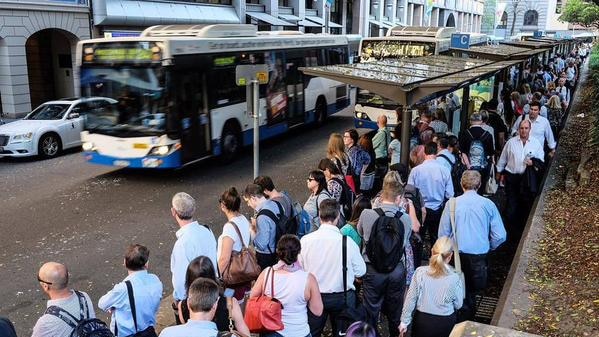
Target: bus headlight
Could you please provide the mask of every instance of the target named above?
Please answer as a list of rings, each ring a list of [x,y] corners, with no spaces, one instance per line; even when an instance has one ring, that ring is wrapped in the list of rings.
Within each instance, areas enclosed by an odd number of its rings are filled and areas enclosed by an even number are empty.
[[[170,151],[171,147],[170,145],[161,145],[163,146],[159,146],[152,148],[149,154],[152,155],[163,156],[167,155]]]
[[[92,151],[94,148],[94,144],[91,142],[84,142],[82,145],[82,149],[85,151]]]
[[[370,120],[370,119],[366,113],[361,111],[356,111],[355,114],[357,118],[366,120]]]

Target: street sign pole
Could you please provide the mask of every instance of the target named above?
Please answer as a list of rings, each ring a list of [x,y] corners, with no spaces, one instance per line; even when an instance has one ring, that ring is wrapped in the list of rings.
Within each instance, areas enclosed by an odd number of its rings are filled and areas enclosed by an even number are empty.
[[[268,67],[264,64],[251,64],[247,65],[238,65],[236,68],[236,84],[239,86],[246,86],[246,92],[247,112],[250,113],[253,120],[253,168],[254,178],[259,177],[259,144],[260,138],[259,129],[260,125],[259,102],[259,84],[268,84]]]
[[[257,79],[253,79],[250,84],[252,88],[252,112],[254,121],[253,126],[253,165],[254,179],[259,176],[259,143],[260,139],[259,132],[259,83]]]

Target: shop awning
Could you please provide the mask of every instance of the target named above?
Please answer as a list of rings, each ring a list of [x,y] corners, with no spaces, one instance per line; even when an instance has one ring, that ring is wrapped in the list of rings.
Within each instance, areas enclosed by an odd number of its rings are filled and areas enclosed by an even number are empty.
[[[306,20],[302,20],[298,22],[298,25],[306,27],[323,27],[323,26],[312,21]]]
[[[305,19],[315,23],[319,25],[321,27],[323,27],[325,24],[324,18],[319,17],[315,16],[306,16]]]
[[[342,28],[343,26],[339,24],[332,21],[329,21],[329,27],[332,28]]]
[[[307,75],[318,76],[350,84],[380,95],[394,101],[404,106],[411,106],[432,99],[440,94],[456,90],[468,84],[474,83],[491,76],[508,67],[520,61],[508,61],[494,62],[489,60],[461,58],[439,55],[426,57],[399,59],[389,59],[375,62],[299,68]]]
[[[373,20],[369,20],[369,23],[372,24],[376,25],[382,28],[390,29],[396,26],[397,25],[393,23],[388,21],[381,21]]]
[[[259,12],[246,12],[246,15],[256,20],[261,21],[274,26],[296,26],[296,24],[291,23],[265,13]]]
[[[290,14],[281,14],[277,15],[283,20],[290,22],[297,22],[301,21],[301,18],[297,16]]]

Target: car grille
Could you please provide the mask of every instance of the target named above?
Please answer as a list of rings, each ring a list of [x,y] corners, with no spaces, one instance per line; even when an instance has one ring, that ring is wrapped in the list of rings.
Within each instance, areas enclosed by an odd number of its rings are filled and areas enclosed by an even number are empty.
[[[0,146],[5,146],[7,145],[9,140],[9,136],[7,135],[0,135]]]

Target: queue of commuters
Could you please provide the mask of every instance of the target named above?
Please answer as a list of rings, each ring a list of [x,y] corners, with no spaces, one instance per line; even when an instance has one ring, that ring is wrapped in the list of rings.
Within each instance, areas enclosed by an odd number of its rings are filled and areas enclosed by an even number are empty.
[[[522,77],[512,69],[509,85],[516,86],[522,78],[521,91],[506,91],[500,102],[491,99],[469,116],[470,126],[453,136],[461,106],[459,97],[452,93],[421,113],[412,128],[409,167],[399,163],[401,147],[400,127],[389,133],[386,116],[377,118],[378,130],[372,135],[360,135],[354,128],[330,135],[324,158],[306,177],[306,200],[303,206],[277,187],[269,176],[259,176],[240,192],[234,187],[226,188],[217,203],[226,220],[218,239],[210,228],[194,220],[196,200],[184,191],[174,195],[170,205],[173,221],[179,225],[170,261],[175,326],[164,328],[159,337],[215,336],[260,334],[269,337],[321,337],[328,321],[333,336],[381,336],[378,326],[381,315],[386,316],[389,337],[403,336],[410,329],[412,336],[447,336],[458,319],[474,318],[476,298],[487,288],[489,252],[498,248],[509,236],[517,237],[538,191],[545,162],[554,155],[558,135],[578,77],[582,54],[577,50],[566,58],[559,55],[543,67],[525,67]],[[85,292],[70,289],[67,266],[49,261],[38,270],[40,288],[49,298],[46,310],[34,326],[32,337],[81,335],[92,330],[95,336],[117,336],[156,337],[155,325],[164,287],[158,277],[148,271],[149,249],[136,243],[125,249],[124,264],[127,276],[99,299],[96,306]],[[491,182],[496,180],[506,186],[506,229],[498,207],[487,196],[494,193]],[[109,326],[95,318],[96,308],[111,314]],[[242,199],[254,213],[249,218],[241,212]],[[10,321],[0,320],[3,329],[12,330]],[[459,258],[462,270],[455,270],[451,262]],[[269,317],[257,323],[255,317]]]

